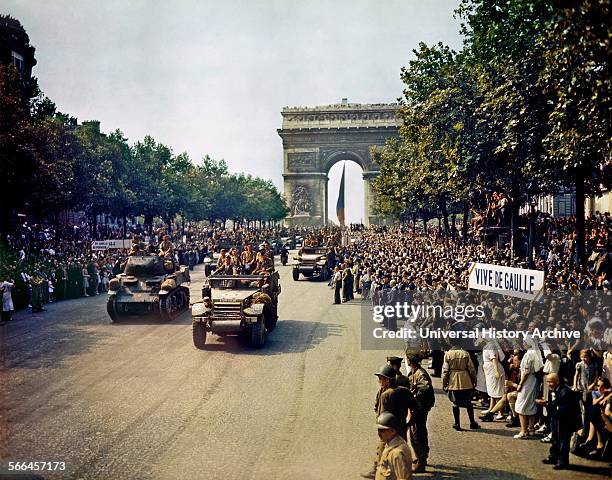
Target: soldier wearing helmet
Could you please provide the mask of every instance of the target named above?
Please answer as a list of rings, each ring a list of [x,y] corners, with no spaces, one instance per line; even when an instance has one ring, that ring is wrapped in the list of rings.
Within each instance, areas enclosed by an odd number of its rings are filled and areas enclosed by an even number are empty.
[[[408,480],[412,478],[412,462],[410,449],[404,439],[399,434],[397,429],[401,427],[401,420],[389,412],[385,412],[377,417],[377,423],[378,435],[384,446],[379,460],[376,467],[375,480]]]
[[[409,382],[409,387],[420,407],[419,411],[413,418],[409,425],[410,438],[416,457],[415,473],[424,473],[429,453],[429,447],[427,425],[427,417],[429,412],[435,403],[435,396],[431,378],[427,372],[420,364],[422,356],[419,352],[407,351],[406,357],[410,370],[407,378]]]
[[[394,367],[387,363],[379,369],[380,370],[373,375],[377,376],[380,387],[377,393],[374,407],[377,417],[386,412],[391,413],[397,419],[396,430],[397,434],[402,437],[405,441],[407,437],[407,425],[406,420],[410,410],[411,418],[417,413],[419,407],[409,389],[397,385],[396,380],[397,373]],[[385,445],[383,441],[379,440],[377,444],[374,464],[370,471],[362,474],[363,478],[375,478],[377,466],[381,458]]]

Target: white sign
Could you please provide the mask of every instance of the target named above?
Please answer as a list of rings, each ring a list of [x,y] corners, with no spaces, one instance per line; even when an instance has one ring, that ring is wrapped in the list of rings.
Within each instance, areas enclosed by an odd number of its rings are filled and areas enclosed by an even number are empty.
[[[119,249],[130,248],[132,243],[130,239],[117,239],[113,240],[92,241],[91,247],[93,251],[101,251],[111,249]]]
[[[500,294],[531,300],[537,299],[542,291],[544,286],[544,272],[538,270],[522,269],[482,263],[471,263],[469,270],[469,288],[479,290],[489,291]]]

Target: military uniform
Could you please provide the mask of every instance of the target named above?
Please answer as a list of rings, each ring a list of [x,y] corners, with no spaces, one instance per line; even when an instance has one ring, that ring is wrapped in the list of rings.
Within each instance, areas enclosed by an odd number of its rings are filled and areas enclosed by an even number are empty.
[[[406,420],[409,409],[414,416],[419,408],[412,394],[406,387],[389,387],[385,389],[381,388],[377,394],[375,405],[375,410],[377,417],[384,412],[388,412],[394,415],[400,423],[397,427],[397,433],[405,442],[407,439],[407,427]],[[376,453],[376,460],[379,461],[384,448],[384,444],[380,439],[377,444]]]
[[[267,256],[260,258],[255,269],[253,273],[263,273],[267,272],[270,273],[275,270],[274,261],[271,257]]]
[[[172,256],[174,252],[174,247],[173,243],[169,240],[163,240],[159,245],[159,255],[162,256]]]
[[[32,310],[32,313],[39,312],[44,310],[43,305],[42,289],[43,279],[41,275],[37,272],[30,278],[31,292],[32,292],[30,302]]]
[[[410,389],[411,385],[409,380],[406,376],[401,373],[401,365],[403,360],[401,357],[393,356],[388,356],[387,361],[394,369],[395,367],[396,373],[395,382],[397,386],[404,387]]]
[[[140,256],[144,255],[144,253],[143,248],[141,243],[137,241],[134,241],[131,246],[129,251],[128,252],[128,256]]]
[[[418,461],[424,467],[427,463],[429,451],[427,424],[427,417],[430,410],[433,406],[435,402],[435,395],[430,376],[423,367],[419,366],[412,369],[407,378],[410,385],[410,389],[420,407],[416,413],[412,417],[409,428],[411,443]]]
[[[408,388],[409,389],[411,388],[411,384],[409,378],[401,373],[399,370],[396,376],[396,382],[397,386],[402,387]]]
[[[410,449],[404,439],[399,436],[395,436],[389,443],[385,444],[377,466],[375,477],[376,480],[407,480],[412,478],[412,474],[411,467],[412,461]]]

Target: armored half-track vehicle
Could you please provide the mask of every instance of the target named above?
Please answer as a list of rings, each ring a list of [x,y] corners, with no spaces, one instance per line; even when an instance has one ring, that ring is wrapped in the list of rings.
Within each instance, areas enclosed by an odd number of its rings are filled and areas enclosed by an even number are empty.
[[[281,292],[278,271],[270,274],[261,275],[213,276],[206,279],[202,292],[203,301],[193,304],[192,311],[193,341],[196,348],[204,349],[208,331],[220,335],[237,334],[253,348],[260,348],[264,345],[267,333],[272,331],[276,326],[278,318],[278,297]]]
[[[303,247],[302,251],[296,256],[294,256],[294,263],[292,273],[293,280],[298,281],[301,274],[308,278],[317,277],[325,281],[329,279],[330,273],[327,264],[327,249],[324,247]]]
[[[159,256],[129,256],[124,271],[110,281],[108,294],[107,311],[113,323],[123,317],[133,315],[151,315],[158,316],[165,320],[171,320],[189,308],[190,290],[185,284],[190,281],[189,266],[180,266],[177,271],[172,261]]]

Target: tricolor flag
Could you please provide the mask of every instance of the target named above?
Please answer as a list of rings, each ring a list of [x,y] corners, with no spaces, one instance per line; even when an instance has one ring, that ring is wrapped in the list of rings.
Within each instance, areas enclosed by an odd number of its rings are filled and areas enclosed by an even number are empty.
[[[344,199],[344,194],[345,172],[345,164],[343,164],[343,170],[340,184],[338,197],[337,202],[336,211],[337,217],[341,226],[345,225]]]

